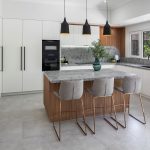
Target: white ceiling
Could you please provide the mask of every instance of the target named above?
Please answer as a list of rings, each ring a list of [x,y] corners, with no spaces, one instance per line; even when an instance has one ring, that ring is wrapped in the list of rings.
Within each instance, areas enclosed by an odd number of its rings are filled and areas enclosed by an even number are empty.
[[[60,5],[59,4],[63,5],[64,1],[65,0],[8,0],[6,1],[22,2],[37,3],[41,3],[45,4],[43,3],[52,4],[56,4]],[[130,2],[131,1],[135,1],[133,0],[107,0],[108,2],[109,8],[111,9],[115,9]],[[99,8],[103,9],[106,8],[106,4],[105,6],[104,0],[88,0],[88,7],[92,7]],[[66,0],[66,5],[77,5],[81,6],[81,5],[83,6],[85,4],[86,0]]]

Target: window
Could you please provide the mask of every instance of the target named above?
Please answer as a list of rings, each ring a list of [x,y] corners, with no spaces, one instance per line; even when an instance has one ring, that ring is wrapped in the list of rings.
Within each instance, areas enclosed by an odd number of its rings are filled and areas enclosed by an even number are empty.
[[[139,33],[132,33],[131,36],[131,55],[134,56],[139,56]]]
[[[149,59],[150,55],[150,31],[146,31],[144,32],[143,33],[143,57],[148,57]]]

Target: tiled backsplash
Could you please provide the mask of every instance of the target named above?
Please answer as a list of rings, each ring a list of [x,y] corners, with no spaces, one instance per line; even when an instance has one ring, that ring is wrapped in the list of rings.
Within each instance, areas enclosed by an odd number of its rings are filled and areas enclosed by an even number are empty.
[[[125,57],[127,58],[121,58],[121,62],[128,63],[137,64],[146,65],[150,65],[150,60],[146,59],[136,58],[129,58]]]
[[[62,47],[61,50],[61,57],[66,57],[66,59],[67,59],[69,63],[92,63],[94,62],[94,58],[91,51],[87,48],[89,47]],[[111,56],[115,56],[117,53],[119,56],[119,50],[114,47],[110,46],[106,46],[108,47],[105,47],[107,51]],[[104,62],[105,62],[109,61],[106,59],[101,60]]]

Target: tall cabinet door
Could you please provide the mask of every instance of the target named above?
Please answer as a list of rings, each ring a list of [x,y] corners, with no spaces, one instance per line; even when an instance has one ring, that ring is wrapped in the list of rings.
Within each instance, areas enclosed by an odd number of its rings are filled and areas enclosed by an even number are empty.
[[[2,20],[0,17],[0,96],[1,98],[2,86],[2,63],[3,59],[2,56],[3,58],[2,53],[3,53],[2,50]]]
[[[24,22],[23,20],[23,42],[24,50],[23,55],[24,53],[23,75],[23,91],[28,91],[41,90],[43,89],[42,70],[42,22],[40,21],[29,20],[25,20]]]
[[[16,92],[21,92],[22,90],[22,78],[21,59],[21,55],[22,37],[22,22],[21,20],[11,19],[4,19],[3,22],[3,87],[2,91],[3,93]]]

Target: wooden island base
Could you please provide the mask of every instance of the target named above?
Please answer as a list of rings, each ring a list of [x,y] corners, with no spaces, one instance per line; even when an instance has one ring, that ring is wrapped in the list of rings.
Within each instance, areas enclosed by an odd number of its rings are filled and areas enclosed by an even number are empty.
[[[45,75],[44,76],[44,105],[48,115],[49,120],[52,121],[57,121],[59,116],[59,102],[57,98],[53,95],[53,91],[58,91],[60,83],[51,83]],[[71,101],[63,101],[62,104],[62,120],[68,120],[76,118],[76,112],[75,114],[76,107],[75,103],[77,103],[78,109],[78,115],[81,116],[81,106],[80,101],[73,100]],[[92,109],[91,97],[88,93],[85,100],[85,98],[83,95],[85,111],[86,116],[89,116],[93,114]],[[114,92],[115,105],[122,104],[123,104],[123,101],[119,92],[115,91]],[[109,114],[111,111],[111,99],[109,98],[108,97],[105,104],[106,108],[106,114]],[[98,98],[96,101],[96,107],[100,107],[104,106],[104,98]],[[85,81],[84,84],[84,88],[90,88],[92,85],[92,81]],[[103,113],[103,109],[101,108],[97,108],[96,111],[96,115],[102,115]],[[117,112],[123,112],[123,106],[119,106],[115,108]],[[117,80],[119,79],[115,80],[115,85],[119,85],[121,84],[121,80]],[[126,104],[129,104],[129,96],[126,96]]]

